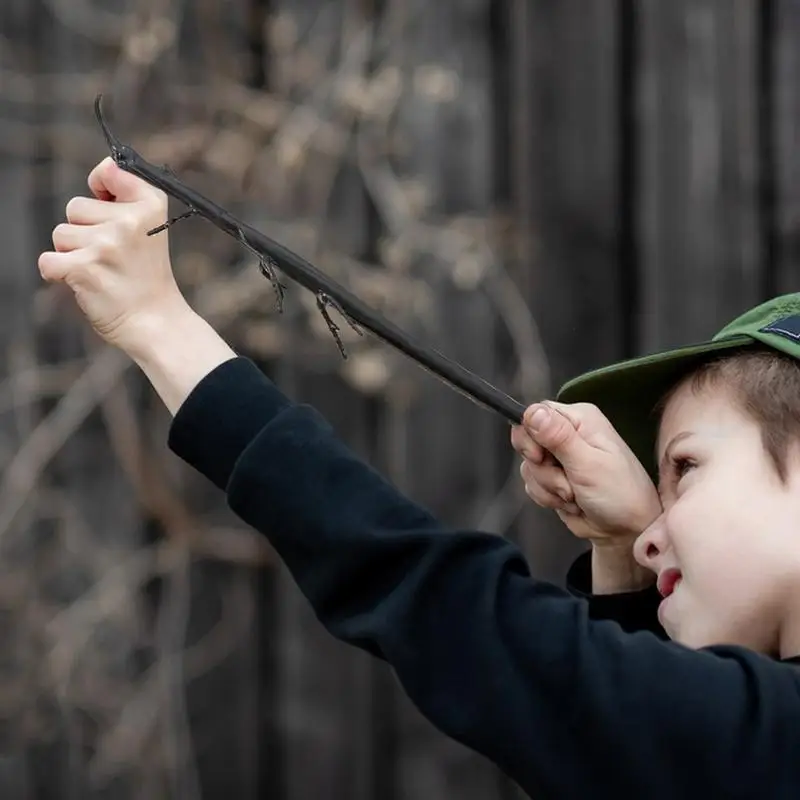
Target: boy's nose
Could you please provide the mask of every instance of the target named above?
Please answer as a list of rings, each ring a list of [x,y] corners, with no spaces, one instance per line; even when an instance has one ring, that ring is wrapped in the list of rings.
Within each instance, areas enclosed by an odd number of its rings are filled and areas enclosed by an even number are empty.
[[[658,562],[668,548],[668,544],[663,516],[659,516],[636,540],[633,549],[633,553],[637,563],[658,573],[659,567]]]

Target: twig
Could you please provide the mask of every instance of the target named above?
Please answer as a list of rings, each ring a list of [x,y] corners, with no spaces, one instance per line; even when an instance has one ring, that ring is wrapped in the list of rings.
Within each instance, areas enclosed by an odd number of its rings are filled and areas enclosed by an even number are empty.
[[[520,423],[525,406],[457,363],[431,348],[419,344],[395,325],[377,315],[358,298],[333,281],[304,259],[238,219],[222,208],[187,186],[163,169],[149,163],[130,147],[121,143],[111,132],[102,115],[100,95],[95,104],[96,115],[106,137],[112,157],[119,167],[137,176],[193,209],[221,230],[270,259],[288,276],[316,295],[323,294],[335,301],[345,314],[371,332],[378,338],[406,355],[456,390],[478,404],[503,416],[513,424]]]

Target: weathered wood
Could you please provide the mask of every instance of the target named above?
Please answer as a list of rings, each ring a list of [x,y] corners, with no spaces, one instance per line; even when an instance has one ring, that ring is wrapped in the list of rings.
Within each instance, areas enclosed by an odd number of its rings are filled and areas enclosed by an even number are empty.
[[[233,609],[239,634],[230,653],[186,687],[186,713],[192,734],[193,765],[202,797],[228,795],[254,800],[278,788],[280,749],[275,747],[276,733],[272,704],[274,665],[269,652],[260,648],[260,637],[273,635],[275,595],[273,572],[207,560],[191,565],[191,612],[186,631],[187,643],[202,640]],[[166,18],[179,23],[175,42],[143,77],[134,71],[121,72],[117,82],[120,90],[135,98],[139,107],[149,109],[149,130],[207,121],[208,109],[199,108],[191,119],[182,118],[172,107],[184,84],[203,84],[215,89],[218,81],[244,80],[247,67],[245,45],[251,4],[248,0],[231,0],[223,9],[212,3],[189,4]],[[197,475],[183,472],[181,489],[200,525],[241,526],[227,506],[224,496]],[[187,254],[201,254],[219,261],[245,255],[208,226],[190,222],[171,231],[172,252],[179,258]],[[203,176],[214,187],[204,188],[228,205],[239,200],[235,187],[209,170]],[[203,186],[187,169],[173,163],[173,167],[194,184]],[[190,789],[189,774],[183,774],[183,787]],[[166,438],[166,419],[161,442]]]
[[[744,0],[680,0],[668,4],[645,0],[639,6],[641,69],[639,104],[640,134],[640,218],[642,301],[640,308],[640,349],[646,351],[705,339],[729,319],[760,300],[757,169],[755,137],[757,112],[755,46],[757,4]]]
[[[3,60],[28,75],[96,69],[110,76],[107,91],[130,102],[116,108],[117,126],[132,133],[183,123],[180,110],[208,111],[196,100],[175,104],[189,82],[203,86],[249,74],[249,88],[268,90],[300,109],[315,94],[321,118],[336,110],[348,124],[331,82],[360,24],[374,13],[384,22],[363,74],[395,66],[403,77],[403,97],[391,121],[391,167],[413,205],[422,189],[424,230],[491,214],[498,185],[527,243],[512,275],[535,317],[549,361],[551,396],[566,377],[632,354],[703,338],[767,292],[800,290],[800,60],[800,4],[795,0],[639,0],[478,0],[396,4],[315,0],[237,0],[233,3],[181,3],[179,37],[151,70],[112,69],[113,46],[96,47],[31,0],[5,0],[0,9],[0,33],[28,45]],[[225,597],[251,611],[234,652],[185,692],[202,795],[337,800],[506,800],[517,791],[493,766],[440,734],[413,708],[388,667],[328,636],[283,568],[261,572],[208,562],[191,569],[193,592],[186,637],[193,642],[218,621]],[[474,527],[492,500],[510,464],[507,426],[384,349],[393,377],[385,396],[368,397],[340,367],[333,342],[313,364],[304,356],[310,335],[301,290],[291,287],[281,328],[290,344],[284,356],[263,366],[289,395],[317,406],[348,444],[449,525]],[[41,125],[35,145],[24,137],[0,141],[0,238],[4,243],[0,327],[7,345],[0,355],[6,375],[38,355],[56,363],[83,352],[82,328],[75,317],[38,329],[30,310],[39,281],[34,264],[70,194],[84,192],[90,152],[106,155],[100,136],[74,161],[75,146],[55,150],[47,129],[91,124],[90,109],[73,107],[66,96],[24,106],[6,101],[0,85],[0,131],[18,131],[26,120]],[[214,166],[233,140],[217,137],[213,154],[201,151],[190,181],[267,229],[305,224],[307,256],[329,248],[377,262],[404,227],[369,192],[353,145],[338,159],[318,154],[305,142],[261,132],[238,158],[254,162],[246,190],[222,181]],[[410,310],[397,321],[501,386],[508,356],[499,349],[497,310],[478,287],[480,277],[452,229],[434,240],[448,243],[451,255],[435,254],[418,229],[406,239],[423,253],[405,265],[428,286],[430,308]],[[41,483],[68,494],[83,525],[85,556],[103,547],[123,553],[141,544],[147,521],[110,446],[108,421],[95,414],[61,453]],[[82,744],[64,724],[54,743],[34,746],[20,734],[0,762],[1,797],[136,797],[126,784],[92,792]],[[537,576],[559,581],[580,547],[551,514],[527,502],[514,530]],[[178,469],[181,493],[204,524],[237,525],[219,492],[198,476]],[[235,246],[190,221],[173,235],[173,251],[227,260]],[[7,460],[51,404],[31,401],[0,419],[1,455]],[[142,757],[130,770],[149,797],[192,788],[186,768],[167,789],[157,767]],[[9,544],[33,548],[53,533],[24,513]],[[62,599],[80,590],[85,577],[65,556],[54,588]],[[161,412],[150,438],[162,443],[168,422]],[[490,5],[505,29],[490,42]],[[156,738],[151,753],[160,760],[170,742]],[[347,87],[352,99],[370,84],[356,80]],[[131,645],[121,637],[117,657],[124,663]],[[10,633],[14,653],[29,633]],[[235,340],[242,328],[234,323],[223,331]],[[500,100],[491,96],[500,81],[507,81]],[[9,655],[0,669],[19,670]],[[296,55],[279,69],[281,52]]]
[[[10,384],[21,374],[78,352],[75,330],[59,312],[59,303],[46,303],[36,264],[39,253],[50,246],[50,233],[59,216],[55,212],[63,197],[56,175],[61,153],[55,152],[47,128],[65,121],[61,104],[37,105],[35,89],[71,60],[69,38],[37,2],[3,4],[3,35],[17,34],[15,43],[24,62],[19,65],[30,83],[29,96],[3,106],[2,118],[11,123],[7,144],[11,155],[2,155],[2,182],[7,202],[0,217],[5,257],[2,324],[6,346],[2,361]],[[19,636],[7,637],[9,648],[43,661],[42,613],[35,606],[43,601],[50,608],[66,608],[98,577],[98,549],[126,548],[129,534],[136,532],[136,513],[129,488],[106,445],[97,414],[88,421],[49,462],[44,464],[26,508],[4,536],[3,571],[15,564],[18,575],[27,575],[32,590],[27,600],[19,599],[15,624]],[[22,656],[4,683],[21,680],[28,686],[26,695],[19,698],[21,719],[9,718],[24,757],[20,763],[27,774],[27,791],[38,797],[58,791],[66,798],[88,795],[86,763],[72,725],[81,704],[66,696],[60,705],[42,663],[25,663]],[[56,398],[40,397],[36,388],[28,395],[18,394],[4,448],[6,457],[21,449],[30,434],[52,408]],[[85,681],[95,668],[103,673],[103,659],[95,637],[88,637],[76,671]],[[25,726],[37,706],[48,709],[46,725],[53,735],[42,737],[42,728]],[[121,635],[119,650],[107,661],[111,671],[122,668],[131,645]],[[70,498],[70,519],[64,519],[58,498]],[[99,624],[119,635],[118,619]],[[0,793],[11,796],[20,790],[0,785]],[[51,493],[49,502],[42,501],[45,492]]]
[[[368,800],[375,796],[376,767],[381,759],[375,748],[382,741],[374,718],[373,687],[378,666],[368,655],[336,641],[325,632],[287,572],[281,569],[277,588],[279,605],[278,636],[271,645],[277,649],[277,705],[275,710],[282,738],[282,796],[286,800],[325,797],[334,800]],[[294,103],[311,105],[323,119],[344,116],[333,76],[346,58],[355,63],[356,75],[363,74],[368,65],[353,53],[355,29],[366,22],[352,5],[334,6],[321,0],[273,2],[267,69],[269,90]],[[356,169],[347,160],[353,149],[349,145],[339,158],[317,155],[303,146],[303,164],[282,174],[282,191],[272,191],[269,215],[277,220],[308,224],[316,241],[298,249],[314,261],[316,252],[331,247],[361,258],[369,248],[368,212],[363,184]],[[282,325],[294,334],[274,373],[279,386],[291,396],[317,407],[358,454],[374,461],[374,402],[345,383],[334,371],[341,366],[333,339],[328,340],[330,360],[320,375],[304,364],[291,345],[310,334],[301,313],[303,290],[293,285],[289,290]],[[273,141],[274,167],[264,176],[265,189],[288,164],[280,158],[279,148],[293,143],[280,135]],[[294,60],[287,65],[287,53]]]
[[[253,746],[259,722],[253,718],[257,689],[255,628],[241,636],[240,645],[219,664],[187,686],[179,670],[162,683],[158,717],[153,734],[153,760],[142,757],[127,767],[128,776],[151,792],[166,791],[188,797],[222,793],[244,798],[257,797],[257,770],[264,760]],[[125,475],[112,448],[114,420],[93,415],[54,463],[53,476],[58,487],[66,492],[87,533],[83,546],[87,555],[106,550],[106,561],[118,560],[150,540],[175,535],[147,519],[147,512],[137,505],[129,478]],[[223,602],[242,584],[247,589],[252,573],[223,564],[189,565],[190,614],[179,613],[159,645],[172,655],[206,635],[216,622]],[[38,217],[40,242],[48,240],[51,227],[63,218],[64,205],[71,195],[86,193],[86,168],[107,154],[99,133],[93,146],[88,145],[77,164],[70,152],[51,151],[49,174],[39,169],[50,180],[39,188],[48,205]],[[42,73],[50,76],[64,70],[79,73],[106,69],[106,56],[87,44],[80,31],[69,28],[40,10],[34,27],[42,41],[35,49],[43,55]],[[122,102],[115,105],[117,123],[134,137],[147,119],[143,109],[152,114],[152,105],[147,105],[147,67],[137,70],[127,63],[105,89]],[[75,314],[59,320],[57,331],[47,330],[39,348],[46,358],[57,361],[83,353],[83,324]],[[37,769],[38,773],[71,787],[75,796],[87,797],[85,758],[65,757],[56,761],[57,769]],[[85,124],[91,117],[91,108],[72,105],[69,97],[57,98],[48,107],[47,125]],[[153,617],[170,614],[171,587],[183,579],[176,572],[157,584],[161,590],[157,595],[142,592],[145,600],[153,599]],[[120,636],[116,654],[120,666],[130,660],[134,643]],[[224,498],[214,493],[215,514],[230,523],[230,511],[226,516]],[[182,51],[183,62],[190,67],[198,56],[197,50],[189,46]],[[62,569],[61,591],[68,591],[71,565],[66,560]],[[137,380],[128,385],[135,402],[140,400]],[[183,230],[174,237],[180,253]],[[191,733],[191,747],[186,748],[185,733]],[[131,616],[137,612],[136,604],[129,604]],[[191,25],[191,9],[183,21]],[[120,797],[120,787],[109,789]],[[209,492],[205,481],[200,491]],[[157,649],[156,658],[167,654]],[[75,742],[59,743],[74,748]],[[137,611],[146,611],[146,601]]]
[[[405,3],[402,25],[394,34],[406,88],[397,115],[398,137],[403,141],[405,153],[395,161],[399,178],[420,189],[426,201],[419,216],[428,225],[442,224],[459,215],[485,217],[492,207],[494,181],[491,52],[488,38],[489,2]],[[473,528],[498,487],[497,438],[508,435],[507,426],[440,385],[414,367],[401,366],[403,378],[411,388],[405,402],[399,395],[387,423],[386,438],[393,456],[389,475],[413,498],[434,511],[445,523]],[[504,782],[495,768],[479,756],[445,738],[426,721],[397,688],[398,739],[392,799],[409,800],[421,797],[451,798],[496,798]],[[495,353],[496,313],[470,278],[468,252],[448,257],[428,255],[416,266],[432,291],[433,311],[422,319],[404,321],[441,350],[491,379],[496,379],[497,361]],[[388,225],[387,237],[398,236]]]
[[[800,292],[800,52],[797,45],[800,40],[800,4],[795,0],[777,0],[774,4],[775,16],[772,32],[775,38],[770,44],[774,65],[772,95],[775,99],[775,141],[771,144],[775,148],[774,173],[777,199],[776,214],[776,291],[781,292]]]
[[[9,382],[18,370],[30,369],[35,361],[35,324],[29,311],[39,281],[35,267],[37,251],[36,221],[34,214],[36,188],[31,161],[27,155],[14,153],[12,140],[12,153],[0,149],[0,239],[3,243],[3,253],[0,265],[0,338],[4,344],[0,351],[0,367],[5,381]],[[30,701],[23,696],[10,709],[6,701],[2,710],[5,751],[0,766],[0,796],[26,798],[32,790],[28,746],[25,735],[21,731],[19,707]],[[30,632],[17,614],[9,619],[3,614],[2,634],[7,645],[0,663],[0,679],[7,684],[26,686],[19,673],[29,671],[31,665],[25,662]],[[0,463],[4,469],[36,422],[30,407],[25,401],[0,416]],[[32,8],[26,0],[12,0],[0,7],[0,29],[25,36],[30,30]],[[22,119],[14,104],[0,97],[0,119]],[[32,514],[24,513],[19,521],[23,537],[29,536]],[[6,540],[3,556],[3,576],[16,569],[14,563],[6,564],[8,544]],[[19,388],[11,395],[19,397]]]
[[[528,47],[527,74],[514,74],[514,103],[528,104],[531,117],[517,119],[511,133],[526,171],[511,167],[516,184],[514,196],[524,201],[519,222],[527,249],[523,251],[520,280],[539,330],[551,370],[551,398],[566,378],[624,356],[626,316],[624,282],[627,276],[620,261],[620,184],[618,99],[618,3],[578,0],[554,3],[534,1],[515,7],[513,48],[519,53]],[[516,528],[536,575],[560,582],[580,547],[552,514],[527,503]]]

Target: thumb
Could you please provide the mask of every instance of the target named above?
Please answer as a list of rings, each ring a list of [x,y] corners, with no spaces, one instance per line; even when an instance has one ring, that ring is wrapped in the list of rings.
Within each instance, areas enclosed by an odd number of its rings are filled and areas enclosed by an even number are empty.
[[[538,444],[550,452],[561,464],[565,469],[580,468],[582,461],[591,447],[581,436],[574,422],[568,417],[552,406],[543,403],[533,405],[526,410],[523,420],[523,425]]]
[[[91,172],[88,177],[88,186],[96,198],[103,200],[110,200],[124,202],[135,202],[142,199],[152,192],[156,191],[140,178],[120,168],[111,157],[105,157]]]

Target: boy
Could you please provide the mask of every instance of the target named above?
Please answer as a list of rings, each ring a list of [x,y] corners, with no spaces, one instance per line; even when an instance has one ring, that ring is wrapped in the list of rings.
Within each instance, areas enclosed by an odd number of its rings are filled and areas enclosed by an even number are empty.
[[[554,508],[572,532],[593,542],[591,582],[585,568],[572,569],[573,585],[595,593],[593,616],[618,617],[629,627],[658,628],[653,618],[653,595],[666,597],[657,609],[670,637],[693,647],[735,643],[773,656],[800,653],[800,587],[797,580],[798,542],[790,517],[780,518],[781,508],[791,514],[800,496],[794,477],[800,439],[800,307],[795,296],[756,308],[724,329],[710,346],[663,354],[607,368],[575,380],[562,390],[561,397],[596,399],[619,428],[624,429],[653,474],[660,474],[660,499],[630,449],[620,445],[610,421],[596,406],[574,405],[551,406],[547,424],[535,432],[516,428],[511,440],[525,458],[522,469],[527,491],[539,505]],[[629,497],[638,497],[642,534],[635,541],[614,525],[609,510],[623,508]],[[597,452],[602,456],[604,439],[612,442],[629,465],[630,478],[624,483],[597,461]],[[640,591],[649,583],[645,573],[660,577],[655,592]],[[659,420],[645,411],[653,408],[662,414],[658,447],[653,446]],[[652,456],[656,450],[667,455],[659,470]],[[691,559],[691,580],[687,581],[683,561]],[[625,618],[641,604],[637,623]],[[549,451],[558,456],[558,464],[544,454]],[[592,496],[584,489],[588,475]]]
[[[164,220],[167,210],[164,195],[104,159],[88,177],[95,198],[74,198],[67,206],[68,223],[54,229],[55,252],[42,253],[38,265],[45,280],[67,282],[96,332],[134,358],[174,416],[170,447],[225,491],[232,510],[270,539],[329,632],[391,663],[412,701],[445,733],[489,757],[535,798],[796,797],[800,788],[800,649],[794,631],[798,577],[796,527],[800,514],[800,468],[793,448],[785,463],[784,483],[767,475],[757,427],[721,393],[705,404],[689,388],[668,401],[660,431],[659,457],[676,448],[662,474],[662,512],[635,546],[637,559],[675,589],[663,622],[692,648],[643,632],[627,635],[617,623],[589,619],[587,604],[554,586],[532,579],[520,551],[499,537],[473,531],[448,531],[351,453],[313,409],[294,404],[248,362],[240,358],[188,307],[173,279],[165,237],[143,235]],[[595,540],[634,537],[652,497],[641,468],[609,424],[605,434],[588,437],[604,477],[613,472],[615,491],[632,475],[636,480],[618,496],[627,510],[607,509],[588,476],[564,463],[575,505]],[[800,298],[793,297],[786,313],[776,305],[777,318],[800,313]],[[777,348],[789,340],[764,333],[765,342]],[[602,374],[592,379],[599,396],[607,385]],[[707,640],[735,642],[692,650]]]

